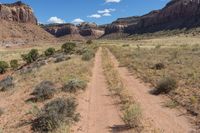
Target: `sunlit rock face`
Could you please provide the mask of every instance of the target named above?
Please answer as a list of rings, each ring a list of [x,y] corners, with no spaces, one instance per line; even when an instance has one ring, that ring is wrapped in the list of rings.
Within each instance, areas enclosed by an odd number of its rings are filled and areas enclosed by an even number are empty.
[[[26,23],[37,24],[37,20],[33,13],[33,10],[27,5],[26,5],[23,3],[19,1],[18,2],[10,4],[0,4],[0,20],[12,21],[15,22]]]

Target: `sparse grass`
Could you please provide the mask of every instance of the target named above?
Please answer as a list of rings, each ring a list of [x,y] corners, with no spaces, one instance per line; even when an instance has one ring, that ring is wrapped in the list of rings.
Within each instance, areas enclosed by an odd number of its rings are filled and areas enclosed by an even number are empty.
[[[77,79],[70,79],[67,84],[65,84],[62,88],[63,91],[66,92],[75,93],[79,90],[84,90],[86,88],[87,84],[85,81]]]
[[[178,104],[176,101],[170,100],[171,101],[166,101],[168,102],[164,103],[164,107],[167,107],[171,109],[175,108],[179,105]]]
[[[37,46],[26,47],[6,48],[0,48],[0,60],[5,60],[3,61],[9,62],[10,60],[15,59],[19,61],[20,62],[22,62],[21,55],[25,54],[32,49],[38,49],[39,54],[41,54],[47,49],[50,47],[55,48],[57,50],[59,50],[61,46],[60,44],[55,45],[53,44],[41,44]]]
[[[39,67],[29,72],[30,73],[21,74],[20,71],[15,71],[12,76],[16,79],[14,80],[16,84],[10,92],[4,92],[7,94],[12,94],[10,95],[4,95],[4,93],[0,93],[2,97],[2,99],[13,98],[21,102],[21,104],[16,104],[16,109],[12,112],[6,112],[10,115],[14,113],[22,112],[17,116],[13,116],[13,120],[14,118],[17,123],[22,117],[26,119],[26,116],[22,116],[27,114],[27,118],[35,118],[40,111],[38,108],[42,108],[43,104],[47,103],[58,98],[62,98],[62,99],[76,95],[72,93],[67,93],[63,92],[58,89],[54,95],[53,99],[48,99],[42,102],[34,102],[36,103],[29,102],[25,102],[27,98],[33,91],[36,86],[43,81],[47,81],[45,80],[52,81],[56,87],[61,88],[63,84],[64,84],[71,79],[78,79],[87,83],[91,74],[91,69],[93,66],[93,59],[89,61],[83,61],[80,55],[74,54],[70,55],[71,59],[69,60],[65,60],[59,63],[54,63],[54,54],[52,57],[48,58],[44,56],[41,56],[39,59],[45,58],[47,63],[43,67]],[[45,46],[41,45],[42,46],[37,46],[26,48],[16,48],[0,49],[1,53],[0,51],[0,58],[8,62],[13,59],[17,59],[21,65],[25,64],[24,63],[19,55],[23,54],[27,54],[32,48],[37,49],[40,55],[44,54],[44,52],[47,48],[51,47],[55,48],[58,54],[62,52],[58,50],[60,50],[62,45],[49,45]],[[67,133],[70,129],[71,123],[63,123],[57,129],[51,133]],[[11,127],[14,123],[12,120],[8,125],[9,128],[4,129],[4,132],[11,132],[15,130],[15,127]],[[94,44],[86,46],[85,44],[80,44],[80,48],[85,48],[83,47],[95,49]],[[7,109],[14,107],[10,103],[7,107]],[[3,126],[6,121],[0,125]],[[27,109],[21,109],[25,107]],[[21,130],[19,127],[19,133]]]
[[[124,111],[123,116],[122,118],[126,125],[127,125],[131,128],[135,128],[139,126],[137,125],[141,125],[141,119],[140,121],[142,113],[140,112],[142,112],[140,106],[136,104],[132,104],[128,106]]]
[[[199,82],[200,78],[200,69],[198,69],[200,63],[197,61],[200,60],[200,46],[198,43],[198,38],[192,37],[188,38],[178,37],[164,37],[166,38],[161,38],[132,41],[126,41],[131,45],[128,47],[123,47],[124,41],[104,41],[104,45],[114,54],[119,61],[121,66],[127,67],[136,76],[143,80],[145,82],[150,83],[155,88],[160,79],[164,77],[172,77],[178,81],[176,89],[169,93],[169,96],[180,104],[187,108],[189,110],[195,111],[197,113],[199,112],[200,102],[199,95],[200,97],[200,86]],[[191,97],[195,96],[195,102],[191,102]],[[140,49],[136,46],[139,44],[140,45]],[[164,65],[155,65],[161,63]],[[154,67],[155,69],[151,69]]]
[[[123,114],[122,118],[127,127],[132,128],[136,128],[141,127],[141,120],[142,112],[140,106],[133,101],[134,99],[128,94],[127,90],[123,84],[120,77],[118,72],[114,67],[114,65],[109,56],[107,51],[104,48],[103,50],[102,57],[104,73],[105,74],[109,89],[112,94],[118,97],[121,103],[121,109],[123,113]]]

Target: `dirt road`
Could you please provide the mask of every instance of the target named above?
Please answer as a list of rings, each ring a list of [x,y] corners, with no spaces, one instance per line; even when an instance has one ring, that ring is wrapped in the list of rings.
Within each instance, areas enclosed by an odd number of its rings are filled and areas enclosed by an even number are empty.
[[[79,96],[79,103],[78,112],[80,112],[81,116],[81,121],[73,128],[73,132],[76,133],[102,133],[119,132],[117,129],[122,125],[124,125],[120,117],[120,113],[114,101],[110,95],[109,94],[109,90],[107,89],[105,77],[104,78],[103,71],[101,57],[101,47],[97,52],[96,54],[93,71],[92,70],[93,75],[89,84],[88,87],[84,93]],[[120,131],[120,133],[122,132],[124,131]]]
[[[146,119],[150,119],[150,120],[152,124],[156,129],[160,129],[161,132],[170,133],[190,133],[192,130],[192,126],[184,114],[179,111],[175,109],[171,109],[164,107],[163,108],[163,103],[165,103],[167,99],[166,97],[160,96],[155,96],[149,93],[149,87],[145,85],[136,78],[130,74],[126,68],[124,67],[119,67],[119,64],[115,57],[108,51],[110,56],[112,59],[114,63],[117,70],[118,70],[123,82],[127,89],[130,95],[132,95],[136,101],[140,104],[142,109],[144,118]]]

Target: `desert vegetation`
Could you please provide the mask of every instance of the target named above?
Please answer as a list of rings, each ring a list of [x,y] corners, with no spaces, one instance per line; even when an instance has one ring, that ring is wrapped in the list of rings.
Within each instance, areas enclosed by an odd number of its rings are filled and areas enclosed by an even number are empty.
[[[85,89],[87,85],[85,81],[77,79],[71,79],[68,81],[69,82],[65,84],[62,88],[63,91],[66,92],[75,93],[79,90],[84,90]]]
[[[6,72],[9,66],[7,62],[3,61],[0,61],[0,74],[2,74]]]
[[[19,130],[23,131],[23,127],[20,122],[22,117],[27,119],[22,121],[25,121],[30,124],[26,125],[31,129],[36,132],[70,132],[70,125],[77,121],[78,121],[79,115],[77,111],[76,113],[76,108],[78,104],[75,98],[78,95],[73,93],[79,90],[85,90],[88,81],[91,74],[90,70],[92,66],[93,62],[92,58],[87,61],[82,61],[82,55],[77,53],[78,48],[73,44],[72,48],[71,45],[64,50],[62,45],[54,47],[39,47],[31,48],[28,52],[13,52],[18,56],[13,56],[13,59],[10,59],[10,67],[13,69],[10,69],[8,64],[5,65],[6,62],[2,61],[3,72],[5,75],[9,75],[9,71],[13,71],[12,76],[7,76],[0,80],[0,91],[4,91],[6,93],[12,93],[9,97],[6,96],[0,93],[1,97],[5,98],[2,103],[7,103],[6,98],[14,99],[20,103],[18,109],[14,110],[14,113],[10,111],[12,109],[12,105],[9,104],[5,109],[7,110],[7,115],[2,114],[1,117],[7,119],[7,121],[11,121],[7,117],[15,113],[19,113],[20,115],[12,116],[16,121],[11,123],[16,125]],[[85,44],[80,44],[81,45],[80,49],[81,51],[90,49],[96,52],[96,48],[93,46],[88,46]],[[15,130],[14,128],[5,128],[4,132],[11,132]],[[11,125],[1,122],[1,127],[8,127]],[[57,59],[62,57],[61,61],[55,62],[60,59]],[[23,53],[21,58],[19,53]],[[21,93],[20,97],[16,95]],[[4,60],[9,61],[5,57]],[[20,49],[23,51],[24,49]]]
[[[122,119],[126,125],[124,125],[128,127],[126,128],[132,128],[136,131],[142,130],[141,129],[142,125],[141,121],[142,111],[139,105],[134,101],[133,97],[129,95],[126,88],[122,82],[122,81],[117,70],[116,70],[112,61],[108,54],[108,52],[105,48],[103,51],[102,57],[103,61],[104,74],[105,74],[108,85],[108,88],[113,95],[113,96],[117,96],[119,98],[121,105],[120,103],[122,114]]]
[[[119,42],[115,44],[111,45],[107,45],[107,46],[117,58],[120,62],[120,65],[128,68],[135,75],[147,83],[151,83],[152,88],[156,88],[152,91],[156,94],[167,94],[172,100],[176,105],[181,105],[187,109],[190,112],[195,115],[195,116],[199,114],[199,97],[200,93],[198,88],[200,87],[198,82],[199,80],[199,74],[200,72],[198,68],[199,64],[197,61],[199,58],[199,45],[191,40],[191,44],[186,44],[181,41],[174,39],[169,40],[165,45],[160,39],[156,40],[152,39],[153,40],[133,41],[131,45],[124,47],[124,44]],[[173,44],[176,40],[178,44]]]
[[[75,122],[79,120],[79,115],[76,111],[77,104],[74,98],[69,98],[67,99],[56,99],[45,105],[44,106],[42,110],[37,115],[36,119],[33,120],[32,127],[34,131],[41,132],[46,132],[55,131],[58,127],[64,123],[71,124],[69,123]]]

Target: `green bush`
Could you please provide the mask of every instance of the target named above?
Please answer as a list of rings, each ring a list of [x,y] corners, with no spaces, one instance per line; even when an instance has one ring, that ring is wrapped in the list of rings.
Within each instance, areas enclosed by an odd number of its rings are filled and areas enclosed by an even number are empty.
[[[22,59],[28,63],[28,64],[33,62],[37,60],[39,56],[39,53],[37,49],[33,49],[27,54],[22,55]]]
[[[92,44],[94,42],[91,40],[87,40],[86,44]]]
[[[0,61],[0,74],[4,74],[7,70],[9,66],[8,63],[7,63],[4,61]]]
[[[54,55],[55,51],[55,48],[48,48],[45,52],[45,56],[49,56]]]
[[[157,94],[162,94],[160,93],[165,94],[166,94],[173,90],[177,87],[177,83],[176,80],[170,77],[166,77],[162,79],[157,83],[157,84],[155,89],[153,93],[159,95]]]
[[[75,43],[67,42],[69,43],[64,43],[61,48],[62,50],[63,51],[68,54],[70,54],[74,52],[76,45]]]
[[[19,67],[18,60],[11,60],[10,63],[11,68],[14,70],[15,70]]]
[[[86,50],[82,55],[82,60],[87,61],[91,60],[95,55],[96,54],[92,51],[94,50]]]
[[[74,98],[63,99],[59,98],[54,100],[49,103],[47,103],[37,116],[37,117],[32,123],[32,129],[36,132],[50,132],[54,131],[58,128],[64,123],[69,124],[73,122],[77,122],[79,119],[80,114],[76,113],[77,104]]]
[[[71,79],[67,84],[63,86],[62,90],[66,92],[74,93],[78,91],[79,90],[84,90],[85,89],[87,85],[86,82],[78,79]]]
[[[141,117],[142,113],[139,105],[135,104],[132,104],[128,106],[125,110],[123,114],[123,117],[122,118],[126,125],[131,128],[134,128],[139,126],[141,122]]]

